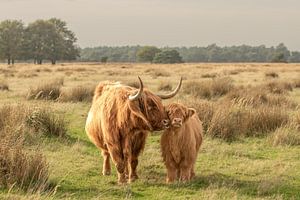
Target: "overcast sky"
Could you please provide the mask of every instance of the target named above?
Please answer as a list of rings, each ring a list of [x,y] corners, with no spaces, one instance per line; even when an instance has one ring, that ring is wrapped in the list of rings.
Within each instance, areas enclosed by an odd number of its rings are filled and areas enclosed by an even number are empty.
[[[113,46],[120,45],[134,45],[179,46],[205,46],[209,44],[215,43],[221,46],[225,46],[245,44],[256,45],[264,44],[268,46],[274,46],[283,41],[291,50],[300,50],[300,0],[0,0],[0,21],[7,19],[19,19],[27,23],[41,18],[45,19],[53,17],[57,17],[67,21],[68,25],[76,34],[78,38],[78,43],[81,47],[105,45]]]

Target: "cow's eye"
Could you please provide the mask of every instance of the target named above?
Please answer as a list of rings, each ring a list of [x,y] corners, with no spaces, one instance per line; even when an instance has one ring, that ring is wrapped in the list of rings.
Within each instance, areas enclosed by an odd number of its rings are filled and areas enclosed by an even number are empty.
[[[149,111],[153,109],[153,107],[149,106],[148,109]]]

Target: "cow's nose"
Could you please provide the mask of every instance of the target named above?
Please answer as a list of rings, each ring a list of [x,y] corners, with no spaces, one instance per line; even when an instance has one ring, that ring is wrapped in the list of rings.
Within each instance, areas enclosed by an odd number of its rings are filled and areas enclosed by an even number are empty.
[[[173,121],[173,123],[182,123],[182,119],[180,118],[174,118]]]
[[[167,119],[165,119],[161,122],[163,122],[163,126],[164,124],[165,126],[169,124],[169,120]]]

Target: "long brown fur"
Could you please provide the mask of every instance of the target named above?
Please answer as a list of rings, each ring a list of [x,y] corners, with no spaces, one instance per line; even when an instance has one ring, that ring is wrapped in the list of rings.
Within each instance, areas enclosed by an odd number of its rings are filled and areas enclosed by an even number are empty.
[[[148,90],[144,89],[142,96],[139,100],[133,101],[129,101],[128,96],[136,93],[137,89],[123,85],[117,82],[102,82],[96,87],[92,105],[87,118],[86,127],[86,132],[91,141],[100,149],[101,149],[104,160],[103,165],[103,174],[108,175],[111,173],[110,158],[111,157],[117,169],[119,183],[126,182],[126,175],[128,175],[131,182],[137,178],[136,168],[138,164],[138,156],[144,148],[148,131],[153,130],[162,130],[163,128],[162,119],[168,119],[160,98],[155,95]]]
[[[171,126],[169,129],[165,130],[161,137],[161,148],[163,160],[165,165],[167,169],[167,175],[166,182],[170,183],[174,181],[178,178],[182,181],[188,181],[195,176],[194,167],[199,149],[202,143],[203,137],[203,131],[202,124],[197,115],[195,110],[178,103],[173,103],[165,107],[171,122]],[[181,127],[175,127],[174,123],[181,118],[182,122]]]

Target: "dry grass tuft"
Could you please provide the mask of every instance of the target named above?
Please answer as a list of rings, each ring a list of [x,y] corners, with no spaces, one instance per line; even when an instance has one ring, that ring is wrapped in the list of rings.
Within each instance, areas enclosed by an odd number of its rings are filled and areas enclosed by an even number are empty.
[[[64,102],[91,102],[92,100],[95,88],[96,87],[88,86],[78,86],[62,92],[59,98],[59,101]]]
[[[158,68],[149,68],[145,70],[145,74],[146,73],[150,74],[153,78],[162,77],[169,77],[171,74],[168,72],[162,69]]]
[[[277,128],[271,136],[270,134],[269,140],[274,146],[285,145],[291,146],[294,145],[300,145],[300,133],[299,126],[298,126],[295,124],[291,124]]]
[[[168,91],[172,90],[172,84],[170,82],[164,81],[160,81],[157,88],[159,91]]]
[[[234,88],[236,89],[230,91],[226,96],[229,100],[240,105],[247,106],[258,107],[262,105],[277,106],[281,106],[289,108],[294,108],[298,105],[287,97],[280,94],[275,94],[271,93],[267,90],[261,86],[251,87],[250,86],[245,88],[246,87]]]
[[[273,78],[277,78],[280,76],[275,72],[266,72],[265,75],[266,77]]]
[[[5,105],[0,108],[0,155],[0,187],[7,188],[16,187],[27,190],[43,190],[47,187],[48,175],[48,165],[44,156],[36,149],[29,151],[26,148],[24,143],[25,139],[26,130],[24,127],[24,120],[28,111],[24,106],[13,106]]]
[[[212,80],[206,81],[190,81],[185,83],[184,86],[183,90],[186,94],[190,94],[194,97],[199,97],[203,98],[210,99],[214,97],[218,97],[222,96],[226,94],[234,88],[233,83],[231,78],[226,77],[224,78],[217,78]]]
[[[9,87],[6,81],[4,80],[0,80],[0,92],[1,90],[4,91],[6,90],[7,92],[9,89]]]
[[[288,91],[292,91],[293,90],[293,86],[292,83],[281,81],[274,81],[267,83],[261,86],[264,88],[268,90],[269,92],[277,94],[284,94],[288,92]]]
[[[64,80],[61,78],[59,79],[55,79],[47,83],[42,84],[34,88],[30,88],[27,95],[27,99],[44,100],[57,100],[59,97],[61,93],[61,88],[63,84]]]
[[[299,88],[300,88],[300,79],[296,79],[298,80],[294,80],[294,87]]]
[[[218,74],[216,73],[205,73],[207,74],[203,74],[202,73],[201,78],[216,78]]]
[[[139,82],[135,80],[134,81],[132,80],[128,81],[124,84],[129,86],[131,87],[138,88],[139,88]]]
[[[225,140],[230,141],[242,136],[253,136],[264,135],[284,125],[289,121],[289,117],[286,111],[279,108],[274,107],[262,106],[258,108],[251,108],[242,106],[235,104],[231,104],[227,102],[218,105],[215,110],[213,114],[209,125],[207,129],[207,134],[213,137],[221,138]]]
[[[65,119],[60,115],[56,115],[53,111],[47,108],[41,108],[35,110],[28,116],[26,120],[26,124],[30,127],[33,128],[34,132],[40,133],[44,135],[62,137],[66,135],[66,129],[67,131]]]

